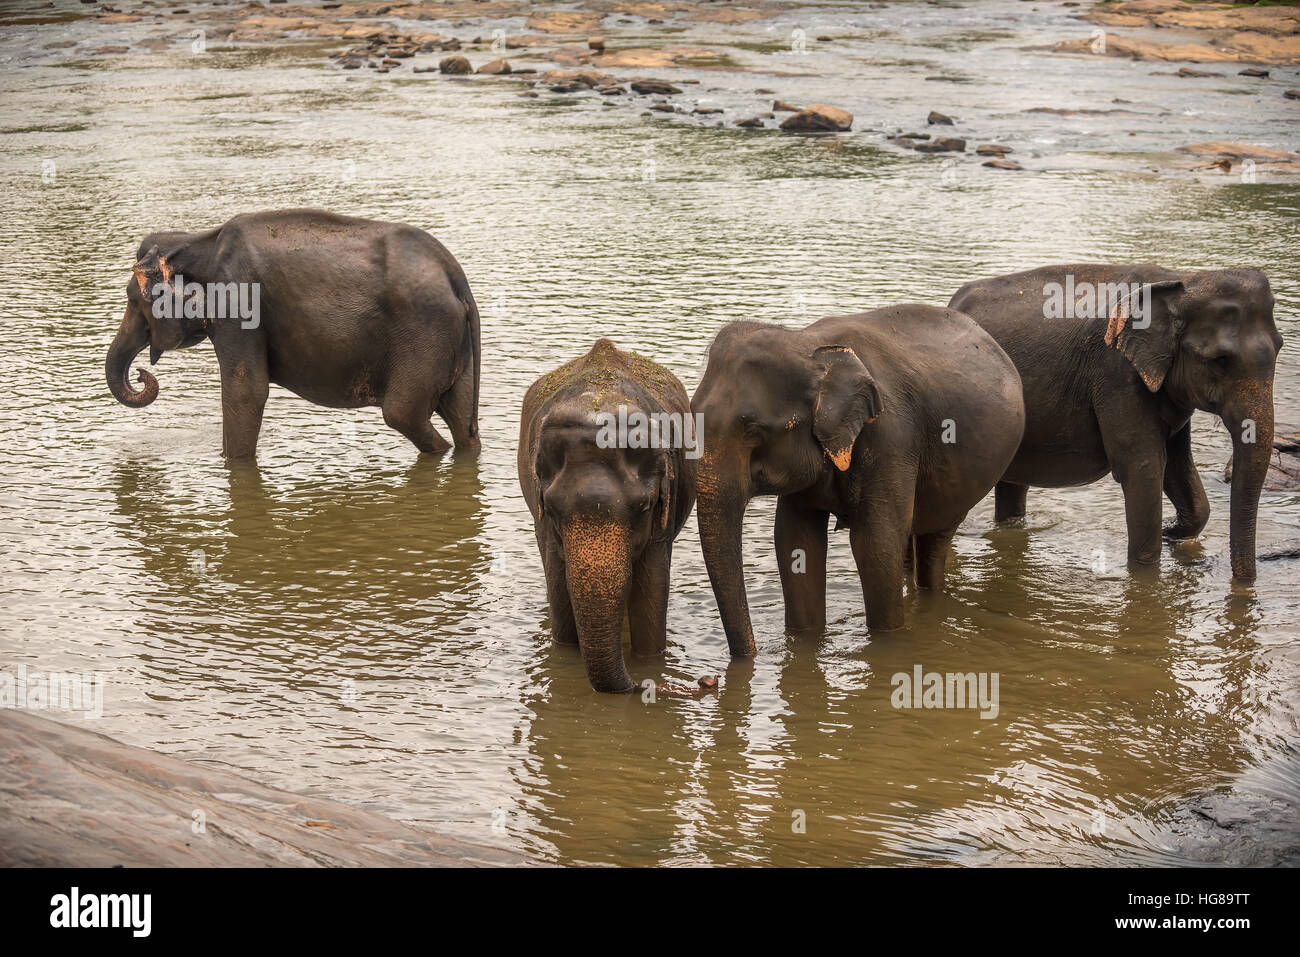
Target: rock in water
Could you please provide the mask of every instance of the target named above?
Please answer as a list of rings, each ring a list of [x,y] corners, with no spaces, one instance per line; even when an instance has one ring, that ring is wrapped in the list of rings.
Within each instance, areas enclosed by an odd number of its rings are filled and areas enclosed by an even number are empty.
[[[779,128],[788,132],[842,132],[850,130],[853,120],[853,115],[847,111],[824,104],[814,104],[798,112],[781,123]]]
[[[954,119],[937,111],[931,111],[927,118],[928,125],[954,125]]]
[[[476,72],[480,74],[495,75],[509,74],[511,71],[508,61],[503,58],[498,58],[480,67]]]
[[[1264,490],[1277,491],[1300,491],[1300,430],[1290,426],[1276,425],[1273,442],[1273,453],[1263,486]],[[1232,477],[1233,464],[1230,458],[1225,467],[1223,475],[1225,482],[1230,482]]]
[[[630,85],[632,90],[638,93],[667,95],[680,94],[681,89],[665,81],[650,79],[634,80]]]
[[[966,142],[963,138],[938,137],[930,142],[917,143],[911,146],[915,151],[931,153],[946,152],[952,151],[957,152],[965,152]]]
[[[468,74],[472,72],[472,68],[470,63],[464,56],[451,56],[441,60],[439,64],[439,69],[442,74],[457,75]]]

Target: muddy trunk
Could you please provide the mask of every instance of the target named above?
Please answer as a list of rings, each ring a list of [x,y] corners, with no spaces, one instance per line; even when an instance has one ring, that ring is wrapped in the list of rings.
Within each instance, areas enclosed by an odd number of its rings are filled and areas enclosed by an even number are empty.
[[[563,531],[567,577],[579,642],[589,680],[596,691],[607,693],[630,693],[636,688],[627,672],[623,656],[622,633],[630,581],[625,530],[614,523],[598,524],[576,521]]]
[[[1270,383],[1263,383],[1256,389],[1236,398],[1224,409],[1223,420],[1232,438],[1233,444],[1230,515],[1230,552],[1233,577],[1242,581],[1253,581],[1256,576],[1256,525],[1260,493],[1271,462],[1274,429],[1272,388]],[[1253,436],[1249,434],[1247,420],[1254,421]]]
[[[138,391],[132,388],[129,379],[130,368],[135,358],[149,343],[149,331],[147,323],[136,311],[128,308],[108,352],[105,367],[107,383],[114,397],[124,405],[137,408],[147,406],[158,396],[158,381],[146,370],[139,370],[138,377],[145,387]]]

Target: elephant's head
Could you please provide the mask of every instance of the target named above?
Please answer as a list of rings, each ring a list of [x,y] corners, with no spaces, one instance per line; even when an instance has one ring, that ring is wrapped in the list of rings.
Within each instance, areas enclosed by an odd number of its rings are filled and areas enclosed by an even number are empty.
[[[158,395],[157,379],[146,370],[140,369],[137,377],[144,387],[137,392],[129,381],[130,367],[136,356],[148,345],[150,352],[150,364],[156,364],[164,351],[192,346],[203,340],[207,333],[202,315],[185,316],[184,297],[175,296],[173,284],[177,271],[155,244],[151,245],[133,267],[127,290],[127,306],[121,323],[107,355],[105,367],[107,383],[114,397],[124,405],[137,408],[149,405]]]
[[[733,323],[719,332],[710,349],[707,367],[692,400],[692,411],[702,416],[703,448],[698,478],[697,511],[702,549],[733,657],[753,656],[755,647],[743,576],[742,525],[746,505],[753,496],[791,494],[812,486],[830,470],[847,471],[860,431],[882,411],[882,401],[873,378],[858,355],[846,345],[815,345],[800,332],[754,323]]]
[[[627,693],[636,689],[625,667],[622,649],[622,629],[632,581],[633,566],[653,539],[673,534],[675,464],[671,449],[601,447],[600,430],[589,394],[555,404],[539,427],[533,467],[537,490],[536,523],[553,530],[560,544],[580,647],[591,684],[598,692]]]
[[[1131,297],[1121,298],[1110,319],[1105,341],[1128,357],[1150,392],[1162,392],[1181,408],[1207,411],[1220,416],[1231,436],[1233,444],[1230,532],[1230,554],[1234,578],[1249,582],[1255,578],[1255,534],[1259,496],[1271,458],[1274,424],[1273,385],[1276,358],[1283,342],[1273,318],[1274,300],[1267,278],[1257,270],[1218,270],[1188,273],[1134,274],[1132,289],[1142,288],[1139,309]]]

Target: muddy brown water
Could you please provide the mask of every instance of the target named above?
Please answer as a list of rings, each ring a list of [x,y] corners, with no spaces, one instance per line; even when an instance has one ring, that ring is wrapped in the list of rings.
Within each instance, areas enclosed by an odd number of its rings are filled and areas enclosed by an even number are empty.
[[[15,28],[1,42],[0,222],[5,223],[0,384],[0,668],[105,674],[104,716],[86,724],[134,745],[245,772],[271,785],[339,799],[548,863],[721,864],[1295,862],[1297,853],[1297,560],[1263,562],[1254,588],[1232,587],[1227,556],[1226,432],[1198,413],[1193,443],[1214,513],[1200,540],[1167,547],[1158,573],[1127,572],[1122,501],[1116,484],[1030,492],[1027,527],[993,530],[991,497],[974,510],[956,538],[947,595],[908,597],[906,631],[870,639],[845,533],[832,536],[827,636],[787,638],[771,536],[773,501],[756,501],[746,517],[746,566],[759,658],[731,665],[691,520],[677,545],[666,657],[629,662],[633,676],[685,681],[721,672],[721,692],[698,701],[593,695],[576,652],[549,643],[543,578],[513,463],[520,399],[529,382],[604,336],[663,362],[694,389],[709,338],[726,319],[750,317],[792,324],[908,299],[942,303],[967,279],[1058,260],[1156,260],[1174,267],[1257,265],[1270,274],[1284,337],[1276,391],[1278,421],[1300,423],[1298,181],[1175,172],[1150,152],[1209,138],[1297,146],[1278,104],[1239,77],[1206,83],[1150,74],[1166,65],[1060,60],[1019,47],[1088,31],[1063,12],[996,2],[957,12],[904,3],[884,11],[807,13],[809,34],[843,25],[844,41],[797,61],[780,51],[791,23],[696,28],[700,39],[747,39],[739,70],[680,71],[737,118],[761,101],[755,86],[849,106],[861,132],[830,140],[754,134],[546,94],[525,100],[510,81],[342,74],[313,47],[272,47],[63,59],[31,49],[90,28],[77,22]],[[242,210],[299,205],[409,222],[436,234],[463,263],[483,312],[482,456],[421,461],[375,410],[326,411],[273,388],[256,469],[222,464],[217,363],[206,345],[159,363],[160,398],[144,412],[118,407],[102,380],[136,242],[152,228],[211,226]],[[931,108],[959,114],[984,139],[1011,143],[1030,172],[1012,174],[896,151],[867,129],[915,128]],[[923,670],[999,674],[999,713],[893,708],[891,677]],[[1300,536],[1300,494],[1264,493],[1259,551]],[[1127,98],[1139,118],[1026,113],[1030,107],[1101,104]],[[1294,70],[1279,69],[1266,87],[1294,85]],[[972,77],[973,83],[923,82],[936,74]]]

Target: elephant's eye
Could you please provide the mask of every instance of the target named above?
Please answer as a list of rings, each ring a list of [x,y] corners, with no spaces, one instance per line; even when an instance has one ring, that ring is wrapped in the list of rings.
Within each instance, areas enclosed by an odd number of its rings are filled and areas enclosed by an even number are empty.
[[[1230,358],[1227,354],[1222,354],[1209,359],[1210,365],[1220,374],[1228,374],[1230,363]]]

